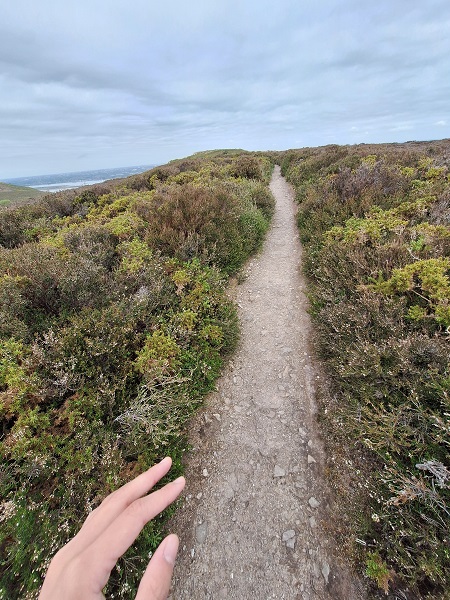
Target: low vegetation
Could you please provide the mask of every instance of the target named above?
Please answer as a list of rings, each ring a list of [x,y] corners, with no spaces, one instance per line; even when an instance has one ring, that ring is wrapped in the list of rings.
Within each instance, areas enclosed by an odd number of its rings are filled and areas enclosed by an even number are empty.
[[[174,476],[179,474],[186,443],[184,435],[185,422],[215,383],[225,356],[234,349],[239,335],[235,308],[225,295],[227,280],[261,244],[273,210],[273,200],[266,186],[271,169],[270,160],[247,153],[227,151],[201,154],[116,182],[47,196],[34,204],[0,211],[0,416],[1,420],[0,533],[0,598],[36,598],[51,555],[74,535],[91,509],[113,490],[167,454],[174,458]],[[116,598],[131,598],[150,554],[162,538],[163,520],[157,519],[146,528],[136,547],[125,555],[112,576],[107,593]]]
[[[310,302],[317,333],[317,349],[331,384],[322,391],[321,417],[330,446],[330,476],[342,507],[347,505],[350,528],[342,528],[342,542],[365,567],[365,573],[380,590],[394,598],[450,598],[450,460],[450,375],[449,370],[450,294],[450,142],[348,147],[333,146],[274,153],[271,160],[281,161],[283,172],[294,186],[299,207],[298,222],[306,254],[306,270],[310,283]]]

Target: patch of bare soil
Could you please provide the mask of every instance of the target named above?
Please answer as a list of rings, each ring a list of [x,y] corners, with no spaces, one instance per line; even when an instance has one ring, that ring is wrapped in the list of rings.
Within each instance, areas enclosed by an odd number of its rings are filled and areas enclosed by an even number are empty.
[[[295,222],[293,193],[276,166],[270,187],[276,199],[276,210],[272,226],[262,252],[248,265],[248,279],[236,289],[242,327],[242,337],[239,349],[201,411],[191,422],[190,433],[193,449],[187,458],[187,489],[185,499],[169,527],[181,537],[180,553],[175,569],[171,600],[246,599],[358,600],[365,597],[360,584],[341,561],[340,550],[332,538],[336,507],[327,489],[324,474],[325,457],[315,418],[315,388],[320,375],[312,360],[309,344],[311,325],[304,293],[305,283],[301,271],[301,249]]]

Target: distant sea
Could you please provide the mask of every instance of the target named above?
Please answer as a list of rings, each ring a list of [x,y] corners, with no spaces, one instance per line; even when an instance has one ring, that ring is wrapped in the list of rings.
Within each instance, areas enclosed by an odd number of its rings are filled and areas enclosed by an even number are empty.
[[[19,186],[24,186],[47,192],[55,192],[103,182],[110,179],[122,178],[147,171],[156,165],[140,165],[142,166],[124,167],[65,173],[37,176],[24,177],[2,180],[6,183]]]

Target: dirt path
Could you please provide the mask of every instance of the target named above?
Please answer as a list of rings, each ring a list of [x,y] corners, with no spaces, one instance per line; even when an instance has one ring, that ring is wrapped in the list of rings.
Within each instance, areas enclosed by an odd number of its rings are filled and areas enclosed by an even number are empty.
[[[324,532],[332,518],[322,477],[323,453],[315,422],[314,391],[316,374],[307,344],[311,327],[304,294],[305,284],[300,271],[301,253],[295,222],[295,209],[291,190],[276,166],[270,187],[276,199],[276,213],[262,253],[250,263],[248,279],[236,289],[242,327],[242,342],[233,362],[229,365],[203,410],[191,424],[191,441],[195,448],[188,460],[187,476],[188,488],[184,506],[180,508],[171,529],[181,535],[181,552],[176,564],[172,600],[213,600],[324,599],[356,600],[363,597],[346,570],[340,567],[335,558],[338,553]]]

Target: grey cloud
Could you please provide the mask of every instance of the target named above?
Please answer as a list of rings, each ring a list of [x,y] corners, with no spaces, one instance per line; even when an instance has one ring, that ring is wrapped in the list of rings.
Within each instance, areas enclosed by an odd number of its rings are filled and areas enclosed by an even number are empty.
[[[280,148],[333,142],[388,141],[448,135],[450,78],[450,6],[447,1],[389,0],[363,4],[360,0],[277,0],[228,0],[184,2],[173,0],[158,4],[137,0],[127,7],[122,0],[79,1],[69,5],[51,0],[19,0],[7,5],[0,29],[0,137],[0,177],[54,171],[54,164],[66,171],[134,163],[159,162],[197,150],[220,146]]]

